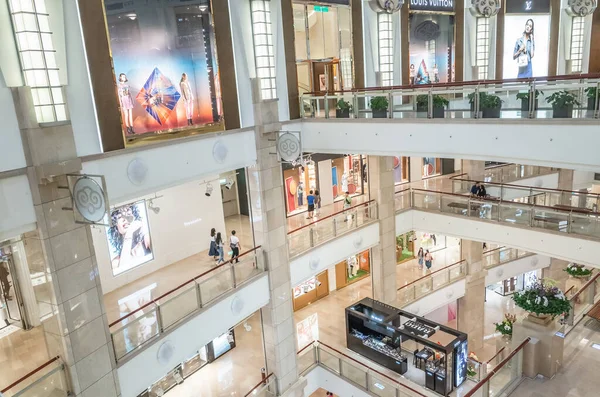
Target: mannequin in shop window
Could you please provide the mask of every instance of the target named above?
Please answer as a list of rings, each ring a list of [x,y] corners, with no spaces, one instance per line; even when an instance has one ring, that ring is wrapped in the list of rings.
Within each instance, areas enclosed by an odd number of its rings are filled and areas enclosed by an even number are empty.
[[[303,206],[303,192],[304,194],[303,184],[304,183],[300,182],[297,188],[297,192],[298,204],[299,207]]]
[[[358,267],[358,262],[356,257],[354,255],[353,257],[349,257],[347,260],[348,272],[349,278],[353,278],[357,276],[359,265]]]
[[[343,192],[347,192],[349,190],[348,187],[348,176],[346,172],[344,172],[342,176],[342,190]]]

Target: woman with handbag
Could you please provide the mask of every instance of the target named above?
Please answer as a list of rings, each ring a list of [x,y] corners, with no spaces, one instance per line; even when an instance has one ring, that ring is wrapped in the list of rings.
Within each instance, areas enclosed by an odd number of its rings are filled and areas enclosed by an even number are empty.
[[[533,77],[532,66],[532,59],[534,56],[535,49],[534,32],[534,23],[532,19],[528,19],[526,22],[524,31],[522,37],[518,38],[515,44],[513,55],[513,60],[517,60],[518,70],[517,78],[529,78]]]

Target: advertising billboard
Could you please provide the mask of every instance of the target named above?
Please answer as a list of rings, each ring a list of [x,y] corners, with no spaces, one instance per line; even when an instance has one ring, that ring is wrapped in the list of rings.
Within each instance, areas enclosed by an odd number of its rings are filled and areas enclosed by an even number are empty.
[[[122,1],[105,0],[105,9],[116,84],[114,93],[118,96],[121,113],[123,130],[126,136],[134,136],[147,133],[173,131],[195,126],[202,126],[220,121],[221,117],[220,91],[214,32],[209,0],[193,0],[184,6],[173,6],[169,0],[159,0],[151,2],[129,2],[124,9]]]
[[[110,255],[111,266],[114,277],[115,276],[153,260],[153,254],[145,200],[134,203],[115,208],[111,212],[110,227],[106,229]]]
[[[503,61],[503,79],[518,78],[528,78],[548,75],[548,70],[550,26],[550,15],[546,14],[506,14],[505,19],[504,38]]]

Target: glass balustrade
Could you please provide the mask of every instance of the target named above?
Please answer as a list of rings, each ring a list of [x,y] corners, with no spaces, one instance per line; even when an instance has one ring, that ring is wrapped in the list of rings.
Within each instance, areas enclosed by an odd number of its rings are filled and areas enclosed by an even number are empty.
[[[25,376],[17,380],[7,387],[0,391],[0,395],[4,397],[38,397],[42,396],[63,397],[67,397],[71,395],[66,378],[64,366],[59,357],[55,357],[41,366],[35,369]]]

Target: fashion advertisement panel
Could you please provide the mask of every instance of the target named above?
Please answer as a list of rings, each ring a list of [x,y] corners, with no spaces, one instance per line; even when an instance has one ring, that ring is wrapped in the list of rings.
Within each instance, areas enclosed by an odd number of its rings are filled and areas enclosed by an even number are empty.
[[[151,2],[135,2],[130,7],[132,11],[124,11],[123,6],[117,10],[114,0],[105,0],[105,7],[116,85],[125,136],[129,136],[147,133],[169,131],[195,125],[200,126],[216,122],[221,119],[220,92],[214,33],[209,1],[197,0],[186,6],[173,6],[169,0],[160,0]]]
[[[111,227],[107,228],[107,237],[110,253],[111,267],[114,276],[146,263],[154,259],[151,242],[146,205],[145,200],[115,208],[111,211],[111,217],[110,221]]]
[[[443,15],[416,13],[411,13],[409,17],[410,23],[409,56],[410,61],[409,72],[411,84],[447,83],[453,81],[453,70],[454,24],[454,15]]]
[[[518,78],[528,78],[548,75],[549,47],[549,37],[550,15],[538,14],[506,14],[505,19],[504,41],[503,58],[503,79]]]

